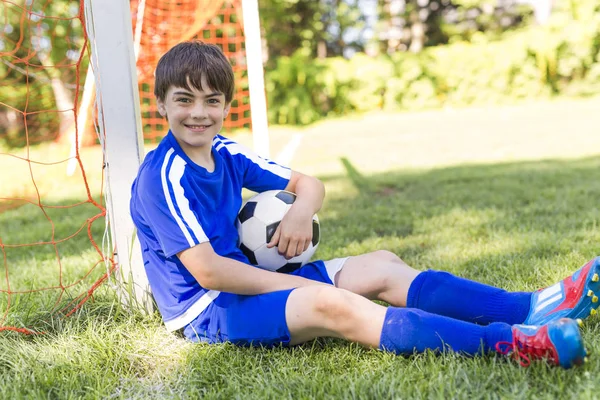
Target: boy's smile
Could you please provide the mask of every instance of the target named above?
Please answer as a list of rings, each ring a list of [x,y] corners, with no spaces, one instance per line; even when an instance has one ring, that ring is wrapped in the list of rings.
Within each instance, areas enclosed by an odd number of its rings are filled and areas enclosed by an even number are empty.
[[[185,125],[188,129],[194,132],[201,133],[207,130],[210,126],[211,125]]]
[[[170,87],[165,96],[165,100],[157,99],[158,109],[161,115],[167,118],[171,131],[186,154],[197,163],[210,169],[212,165],[211,152],[212,141],[222,128],[223,122],[229,111],[231,105],[226,103],[224,94],[210,88],[203,76],[201,80],[202,89],[195,88],[188,79],[189,89],[180,87]]]

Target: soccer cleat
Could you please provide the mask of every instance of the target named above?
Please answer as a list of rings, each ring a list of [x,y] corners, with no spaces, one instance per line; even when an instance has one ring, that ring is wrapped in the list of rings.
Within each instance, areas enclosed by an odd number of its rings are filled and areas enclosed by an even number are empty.
[[[551,286],[533,293],[529,313],[523,324],[530,325],[543,325],[560,318],[584,318],[596,314],[596,310],[600,304],[597,299],[600,294],[600,256],[587,263],[572,275]]]
[[[587,355],[578,325],[578,321],[566,318],[562,318],[543,326],[512,325],[513,342],[498,342],[495,349],[502,354],[512,353],[522,366],[527,367],[532,359],[545,359],[552,364],[568,369],[575,365],[581,365],[587,361]]]

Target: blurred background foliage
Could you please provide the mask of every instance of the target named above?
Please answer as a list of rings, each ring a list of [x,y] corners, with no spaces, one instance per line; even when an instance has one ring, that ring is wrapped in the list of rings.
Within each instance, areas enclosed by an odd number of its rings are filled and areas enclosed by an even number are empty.
[[[354,112],[414,110],[448,105],[453,106],[507,103],[526,98],[545,98],[558,95],[592,95],[600,92],[600,3],[596,0],[259,0],[261,23],[264,39],[266,84],[270,123],[304,125],[326,117]],[[67,19],[56,19],[37,24],[35,54],[18,54],[20,41],[29,40],[30,31],[21,29],[23,15],[3,2],[0,7],[0,104],[0,136],[7,145],[23,145],[25,136],[31,141],[35,135],[58,138],[61,126],[69,123],[67,113],[42,111],[24,115],[14,110],[71,110],[82,90],[87,64],[82,62],[77,83],[72,75],[74,69],[61,67],[74,63],[85,45],[81,25]],[[67,18],[77,14],[79,0],[55,0],[50,3],[53,15],[63,15]],[[24,64],[11,65],[15,53]],[[28,0],[15,0],[12,4],[25,4]],[[38,10],[41,15],[50,10]]]
[[[0,83],[0,139],[10,146],[21,146],[29,142],[35,142],[37,137],[56,139],[72,123],[72,114],[64,111],[72,109],[77,98],[82,92],[88,60],[82,60],[79,73],[72,68],[81,56],[86,43],[81,22],[74,17],[78,14],[80,2],[76,0],[58,0],[37,6],[30,0],[16,0],[12,2],[0,2]],[[29,7],[33,10],[28,19],[22,11],[23,7]],[[43,18],[50,14],[55,18]]]
[[[600,93],[600,3],[595,0],[558,0],[544,9],[541,0],[534,3],[537,8],[524,4],[479,0],[438,1],[434,0],[406,0],[395,17],[390,17],[391,1],[378,1],[378,21],[370,36],[363,34],[362,47],[356,52],[357,42],[350,43],[351,52],[340,51],[343,33],[336,38],[320,36],[315,40],[301,41],[294,46],[282,39],[273,46],[269,40],[269,59],[266,76],[270,118],[271,123],[305,125],[328,116],[382,109],[388,111],[415,110],[443,106],[486,105],[512,102],[529,98],[545,98],[562,94],[584,96]],[[275,3],[297,4],[302,3],[282,0]],[[323,41],[326,52],[319,50],[319,41]],[[402,28],[394,32],[393,23]]]

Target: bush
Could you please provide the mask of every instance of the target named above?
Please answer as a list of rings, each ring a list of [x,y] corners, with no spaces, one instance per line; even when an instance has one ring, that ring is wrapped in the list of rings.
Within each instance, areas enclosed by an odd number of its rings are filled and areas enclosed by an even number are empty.
[[[303,125],[328,116],[345,114],[352,111],[365,112],[380,109],[393,111],[420,109],[449,105],[493,104],[528,98],[542,98],[564,93],[572,95],[585,95],[600,92],[600,5],[591,10],[581,8],[575,0],[571,8],[557,12],[550,23],[543,27],[532,27],[504,35],[501,41],[490,41],[483,35],[475,36],[471,42],[462,42],[428,48],[419,54],[401,53],[373,58],[360,53],[349,60],[338,58],[315,60],[300,52],[290,57],[279,58],[275,69],[266,72],[270,119],[272,123]]]

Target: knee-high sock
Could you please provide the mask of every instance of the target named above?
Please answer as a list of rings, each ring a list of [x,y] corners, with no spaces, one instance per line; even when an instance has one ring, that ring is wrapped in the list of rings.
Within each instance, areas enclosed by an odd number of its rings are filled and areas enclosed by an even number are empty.
[[[419,274],[412,283],[409,289],[407,299],[407,306],[465,321],[481,324],[487,324],[493,322],[504,322],[512,325],[524,322],[529,312],[532,293],[526,292],[509,292],[505,290],[455,276],[447,272],[428,270]]]
[[[428,349],[441,351],[448,350],[474,355],[482,351],[486,352],[495,350],[496,343],[500,341],[512,342],[512,329],[510,325],[503,323],[494,323],[484,326],[457,320],[415,309],[389,307],[386,314],[380,340],[380,349],[398,354],[411,354],[416,351],[422,352]]]

